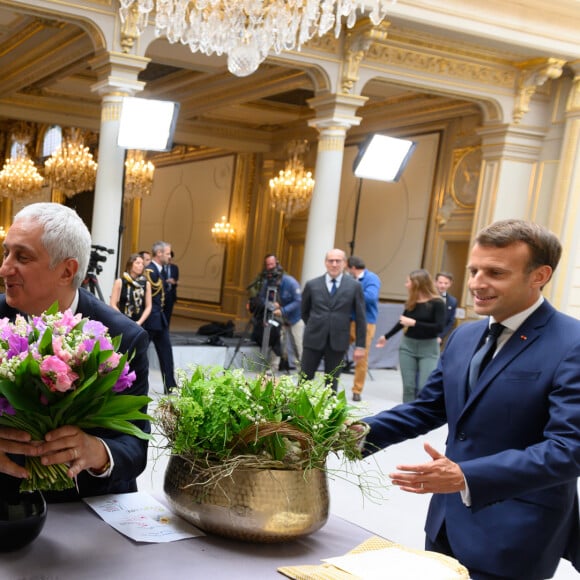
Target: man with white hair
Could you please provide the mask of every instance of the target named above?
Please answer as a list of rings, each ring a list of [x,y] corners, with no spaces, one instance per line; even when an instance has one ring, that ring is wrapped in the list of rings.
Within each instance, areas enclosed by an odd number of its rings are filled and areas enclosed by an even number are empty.
[[[5,286],[5,295],[0,295],[0,318],[8,317],[13,322],[17,314],[39,315],[57,301],[59,311],[69,310],[104,324],[112,337],[121,335],[120,353],[133,353],[130,363],[131,370],[136,373],[136,381],[122,394],[127,395],[148,395],[148,382],[147,333],[127,317],[104,303],[80,287],[86,273],[91,251],[91,235],[83,222],[73,209],[54,203],[35,203],[27,206],[17,213],[3,243],[3,260],[0,270]],[[66,425],[51,431],[40,445],[31,441],[31,435],[25,431],[0,426],[0,488],[4,495],[17,490],[21,479],[29,476],[23,465],[23,456],[40,456],[50,465],[65,463],[69,465],[68,476],[77,480],[76,488],[57,492],[44,492],[48,500],[64,501],[80,497],[137,491],[136,478],[145,469],[147,458],[147,441],[134,436],[102,429],[82,430],[74,425]],[[151,426],[145,421],[135,421],[136,425],[147,434]]]

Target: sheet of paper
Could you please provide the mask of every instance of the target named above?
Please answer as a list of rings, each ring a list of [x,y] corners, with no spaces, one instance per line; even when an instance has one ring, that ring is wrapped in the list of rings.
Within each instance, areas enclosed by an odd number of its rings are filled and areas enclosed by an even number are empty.
[[[124,494],[114,494],[85,498],[84,501],[107,523],[119,532],[136,541],[143,542],[162,543],[201,536],[205,534],[175,514],[151,496],[143,492]]]
[[[367,580],[385,580],[385,570],[388,570],[388,576],[402,580],[416,580],[420,578],[427,578],[431,580],[448,580],[456,576],[451,568],[433,558],[393,547],[337,557],[322,560],[350,574],[357,578]]]

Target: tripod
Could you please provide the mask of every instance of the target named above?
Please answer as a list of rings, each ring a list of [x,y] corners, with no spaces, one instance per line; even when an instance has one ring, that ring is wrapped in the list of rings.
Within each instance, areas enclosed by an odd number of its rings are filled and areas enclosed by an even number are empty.
[[[242,341],[247,338],[248,332],[253,323],[251,316],[246,325],[244,330],[240,336],[237,343],[232,356],[228,364],[224,369],[229,370],[234,361],[241,347]]]
[[[263,323],[264,327],[261,348],[261,354],[265,362],[268,358],[268,354],[270,346],[270,341],[271,331],[273,326],[278,327],[280,326],[280,322],[275,319],[273,313],[276,308],[277,286],[268,286],[266,292],[266,299],[264,307]]]
[[[90,257],[87,272],[81,286],[90,292],[104,302],[104,297],[100,287],[97,275],[102,272],[102,267],[99,262],[105,262],[107,258],[106,254],[113,254],[114,250],[98,245],[92,245]]]
[[[94,271],[89,270],[86,275],[81,286],[86,289],[102,301],[104,301],[104,297],[102,292],[100,286],[97,275]]]

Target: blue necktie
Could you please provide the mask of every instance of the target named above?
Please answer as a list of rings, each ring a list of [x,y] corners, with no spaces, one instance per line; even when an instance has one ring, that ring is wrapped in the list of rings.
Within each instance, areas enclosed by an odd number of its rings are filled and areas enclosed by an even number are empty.
[[[500,323],[494,323],[490,326],[486,341],[475,353],[470,363],[469,372],[469,378],[468,383],[470,392],[474,389],[480,375],[492,358],[496,348],[498,338],[505,327]]]
[[[332,286],[331,287],[330,294],[332,297],[336,293],[337,287],[337,283],[336,279],[332,279],[331,282]]]

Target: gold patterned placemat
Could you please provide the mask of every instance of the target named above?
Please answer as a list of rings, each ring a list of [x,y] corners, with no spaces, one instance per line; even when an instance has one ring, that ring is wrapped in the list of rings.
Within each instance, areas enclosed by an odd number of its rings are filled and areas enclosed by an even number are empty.
[[[469,574],[466,568],[453,558],[433,552],[412,549],[379,537],[373,536],[347,553],[354,554],[383,549],[388,548],[396,548],[420,555],[424,557],[432,558],[437,561],[444,564],[450,568],[450,572],[454,574],[453,580],[469,579]],[[353,580],[354,576],[328,563],[317,565],[287,566],[278,568],[278,572],[294,580]]]

